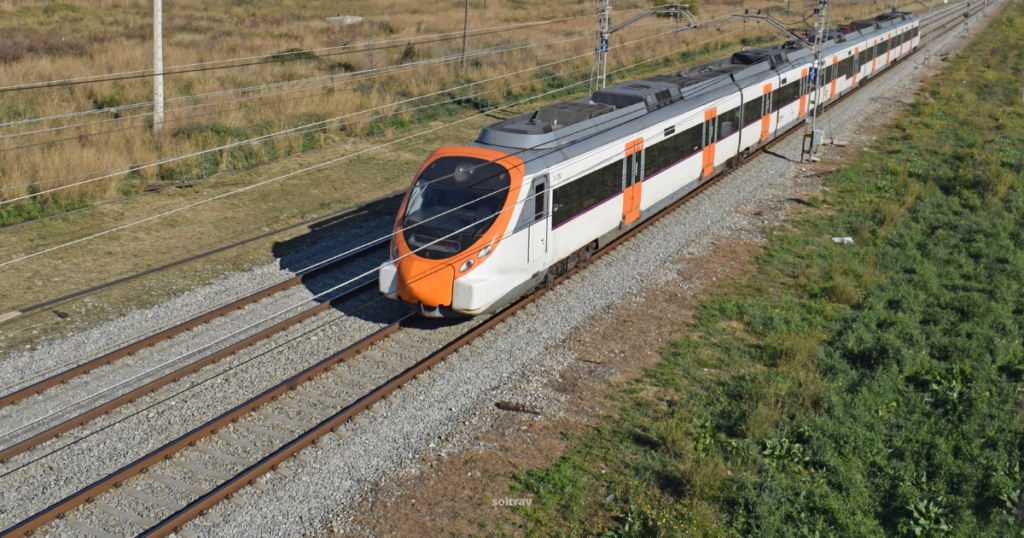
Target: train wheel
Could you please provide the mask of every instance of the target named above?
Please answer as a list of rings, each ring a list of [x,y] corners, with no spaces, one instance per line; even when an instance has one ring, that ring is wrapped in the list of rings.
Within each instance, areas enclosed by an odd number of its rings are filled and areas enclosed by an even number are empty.
[[[553,272],[550,270],[546,273],[544,287],[547,290],[551,290],[555,286],[557,278]]]
[[[582,270],[590,264],[592,258],[592,254],[590,248],[588,247],[580,253],[577,263],[577,268]]]

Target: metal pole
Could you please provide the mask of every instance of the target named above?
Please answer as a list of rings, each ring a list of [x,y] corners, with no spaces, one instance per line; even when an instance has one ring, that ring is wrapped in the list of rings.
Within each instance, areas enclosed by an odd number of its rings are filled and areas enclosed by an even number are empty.
[[[160,135],[162,132],[162,124],[164,121],[164,102],[163,69],[162,30],[162,0],[154,0],[154,108],[153,129],[155,134]]]
[[[935,51],[935,42],[933,38],[932,40],[929,53],[927,59],[929,63],[934,59]],[[931,0],[929,10],[929,20],[930,26],[934,24],[933,18],[934,18],[933,12],[934,10],[934,0]],[[931,31],[931,28],[928,29]]]
[[[462,45],[462,70],[465,70],[466,64],[467,39],[468,27],[468,22],[469,0],[466,0],[465,7],[464,30],[463,40]]]
[[[828,29],[830,22],[830,8],[827,0],[820,0],[816,11],[815,35],[813,47],[814,59],[813,64],[814,80],[811,86],[811,94],[814,98],[813,106],[809,120],[805,125],[809,126],[809,130],[805,130],[805,136],[802,146],[801,162],[805,157],[810,159],[815,149],[813,142],[813,136],[815,131],[818,112],[821,106],[821,79],[826,68],[823,55],[824,44],[827,40],[825,33]],[[829,10],[829,16],[826,20],[826,10]]]
[[[609,40],[610,0],[603,0],[602,4],[602,8],[599,15],[598,65],[598,89],[602,89],[606,87],[607,68],[607,56],[609,45]]]

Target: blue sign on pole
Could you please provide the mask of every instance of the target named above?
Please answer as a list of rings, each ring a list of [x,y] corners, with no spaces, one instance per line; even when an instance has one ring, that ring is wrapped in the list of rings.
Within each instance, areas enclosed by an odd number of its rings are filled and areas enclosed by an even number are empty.
[[[608,52],[608,39],[606,38],[601,38],[600,43],[600,52]]]
[[[819,68],[813,67],[809,69],[808,73],[808,77],[809,81],[814,82],[816,81],[818,69]]]

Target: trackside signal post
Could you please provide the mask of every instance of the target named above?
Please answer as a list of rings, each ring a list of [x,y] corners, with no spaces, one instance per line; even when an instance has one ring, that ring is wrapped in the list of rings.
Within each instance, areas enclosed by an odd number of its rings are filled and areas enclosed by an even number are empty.
[[[827,30],[830,24],[831,9],[827,0],[820,0],[814,11],[816,18],[814,40],[809,42],[806,37],[796,34],[783,24],[757,9],[751,14],[749,9],[743,14],[734,14],[727,17],[719,23],[717,30],[721,31],[722,25],[731,18],[751,19],[766,22],[802,46],[812,51],[814,60],[811,69],[808,70],[809,86],[814,97],[813,109],[806,119],[801,158],[801,162],[809,160],[821,141],[821,132],[816,130],[816,121],[818,113],[821,108],[820,99],[820,74],[825,66],[823,59],[824,45],[827,40]]]
[[[816,21],[815,28],[815,38],[812,48],[814,54],[813,69],[809,70],[809,76],[813,76],[810,86],[813,90],[814,100],[813,109],[805,124],[805,132],[802,144],[801,161],[810,160],[821,141],[821,133],[816,128],[816,121],[818,113],[821,108],[820,99],[821,72],[824,66],[824,45],[827,36],[826,31],[830,24],[831,10],[827,0],[820,0],[818,6],[815,10]]]

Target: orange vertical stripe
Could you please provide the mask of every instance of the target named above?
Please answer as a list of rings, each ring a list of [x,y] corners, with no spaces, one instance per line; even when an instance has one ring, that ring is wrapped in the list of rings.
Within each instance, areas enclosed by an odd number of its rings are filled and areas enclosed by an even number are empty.
[[[800,96],[799,117],[802,118],[806,116],[807,96],[805,93]],[[803,79],[807,77],[808,73],[808,69],[803,69],[801,72],[801,78]]]
[[[830,87],[831,92],[830,99],[834,99],[836,94],[836,86],[837,82],[834,78],[831,82],[831,89]],[[832,60],[832,64],[835,65],[837,62],[837,57],[833,56]]]
[[[714,171],[714,167],[715,143],[711,143],[708,147],[704,148],[705,164],[703,171],[703,176],[706,177],[710,176]]]
[[[769,112],[762,116],[761,125],[761,142],[768,140],[770,129],[770,121],[771,115],[769,107]],[[769,97],[772,91],[772,84],[768,83],[763,86],[763,94],[765,97]]]

